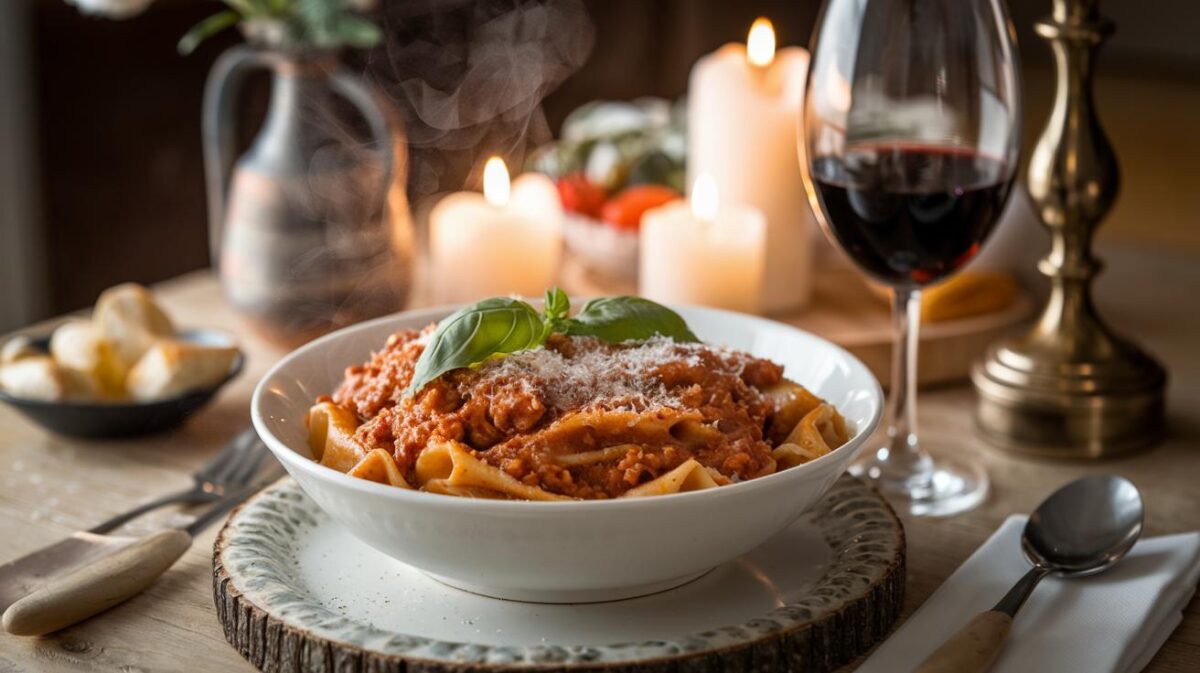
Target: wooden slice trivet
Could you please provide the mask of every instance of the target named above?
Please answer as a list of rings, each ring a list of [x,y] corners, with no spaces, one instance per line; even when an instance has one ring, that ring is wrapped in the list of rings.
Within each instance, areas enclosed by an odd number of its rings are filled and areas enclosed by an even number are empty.
[[[630,673],[831,671],[859,656],[887,634],[901,610],[905,583],[905,541],[900,520],[877,492],[856,479],[844,475],[823,499],[798,522],[756,550],[683,587],[647,597],[602,604],[553,606],[490,600],[445,587],[357,542],[332,521],[289,479],[256,496],[232,515],[214,545],[213,580],[217,613],[228,642],[253,665],[267,672],[490,673],[533,670],[542,671]],[[649,616],[652,631],[671,619],[712,621],[711,628],[603,644],[572,644],[572,624],[591,624],[578,643],[609,627],[617,632]],[[469,632],[473,623],[480,636],[445,638],[431,631]],[[765,604],[761,613],[725,616],[725,612]],[[414,633],[392,628],[411,614]],[[460,609],[475,619],[438,621]],[[528,637],[531,628],[553,634],[555,639]],[[510,636],[478,626],[505,625]]]

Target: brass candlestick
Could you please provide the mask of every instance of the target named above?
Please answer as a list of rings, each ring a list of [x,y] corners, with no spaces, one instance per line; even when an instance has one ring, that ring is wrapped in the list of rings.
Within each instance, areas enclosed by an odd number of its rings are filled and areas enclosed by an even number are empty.
[[[1028,174],[1030,194],[1053,238],[1051,251],[1038,267],[1053,282],[1048,302],[1035,327],[1023,337],[993,346],[971,375],[979,394],[977,422],[984,436],[1005,449],[1049,457],[1096,458],[1142,447],[1158,441],[1164,432],[1163,408],[1166,373],[1162,366],[1130,342],[1118,336],[1098,317],[1090,297],[1091,281],[1101,266],[1091,253],[1093,232],[1114,201],[1120,184],[1117,160],[1095,114],[1092,93],[1093,59],[1103,41],[1113,32],[1113,23],[1099,14],[1098,0],[1054,0],[1052,16],[1036,24],[1037,33],[1051,44],[1056,60],[1056,96],[1054,108],[1032,156]]]

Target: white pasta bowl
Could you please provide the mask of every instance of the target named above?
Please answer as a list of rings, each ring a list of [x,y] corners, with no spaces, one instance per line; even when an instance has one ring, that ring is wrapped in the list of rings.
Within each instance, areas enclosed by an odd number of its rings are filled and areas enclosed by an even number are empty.
[[[660,496],[612,500],[535,502],[462,498],[403,489],[352,477],[310,460],[304,417],[317,396],[330,394],[341,382],[345,367],[363,362],[397,330],[423,327],[450,314],[451,308],[407,312],[345,328],[298,349],[276,364],[257,386],[252,399],[252,418],[259,435],[302,488],[327,514],[367,544],[454,587],[494,597],[539,602],[586,602],[621,599],[677,586],[758,546],[794,521],[823,495],[843,472],[880,421],[883,396],[878,382],[860,361],[836,345],[801,330],[762,318],[706,308],[675,307],[704,342],[733,347],[783,364],[785,374],[836,406],[854,435],[848,443],[815,460],[768,476],[717,488]]]

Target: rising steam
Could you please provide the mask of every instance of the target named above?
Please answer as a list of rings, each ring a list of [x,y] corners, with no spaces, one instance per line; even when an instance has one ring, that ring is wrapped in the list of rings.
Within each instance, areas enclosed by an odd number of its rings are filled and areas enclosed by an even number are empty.
[[[509,158],[510,165],[519,165],[527,150],[552,138],[541,108],[542,100],[586,61],[595,36],[582,0],[504,0],[483,2],[468,0],[392,0],[384,3],[382,14],[386,45],[372,56],[367,68],[375,83],[399,109],[406,122],[410,157],[409,192],[415,199],[441,190],[460,189],[473,173],[476,177],[483,158],[496,153]]]
[[[403,120],[405,145],[381,149],[332,95],[307,94],[300,102],[306,143],[316,146],[307,164],[307,180],[290,185],[289,200],[292,220],[306,225],[307,239],[288,236],[289,249],[298,253],[275,266],[280,272],[268,303],[288,332],[302,337],[402,308],[410,289],[415,263],[409,204],[441,191],[477,187],[484,160],[491,155],[505,156],[510,166],[521,166],[526,151],[552,138],[541,108],[543,99],[586,61],[595,37],[582,0],[384,0],[378,13],[387,43],[361,56],[350,56],[352,70],[362,72],[394,109],[387,113]],[[393,163],[390,173],[381,160],[390,154]],[[407,174],[407,185],[392,181]]]

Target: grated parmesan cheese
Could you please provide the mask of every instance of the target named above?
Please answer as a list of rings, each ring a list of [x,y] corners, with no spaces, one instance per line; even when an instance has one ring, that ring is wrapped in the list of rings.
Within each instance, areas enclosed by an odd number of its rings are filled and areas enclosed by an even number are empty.
[[[553,348],[538,348],[513,354],[485,363],[476,371],[477,383],[500,385],[516,384],[526,391],[541,397],[547,405],[560,411],[590,408],[643,410],[664,407],[684,407],[678,390],[669,390],[654,373],[665,365],[678,364],[691,368],[715,367],[740,377],[747,356],[732,350],[695,343],[678,343],[667,337],[658,336],[648,340],[611,346],[591,337],[571,337],[574,352],[569,357]]]

